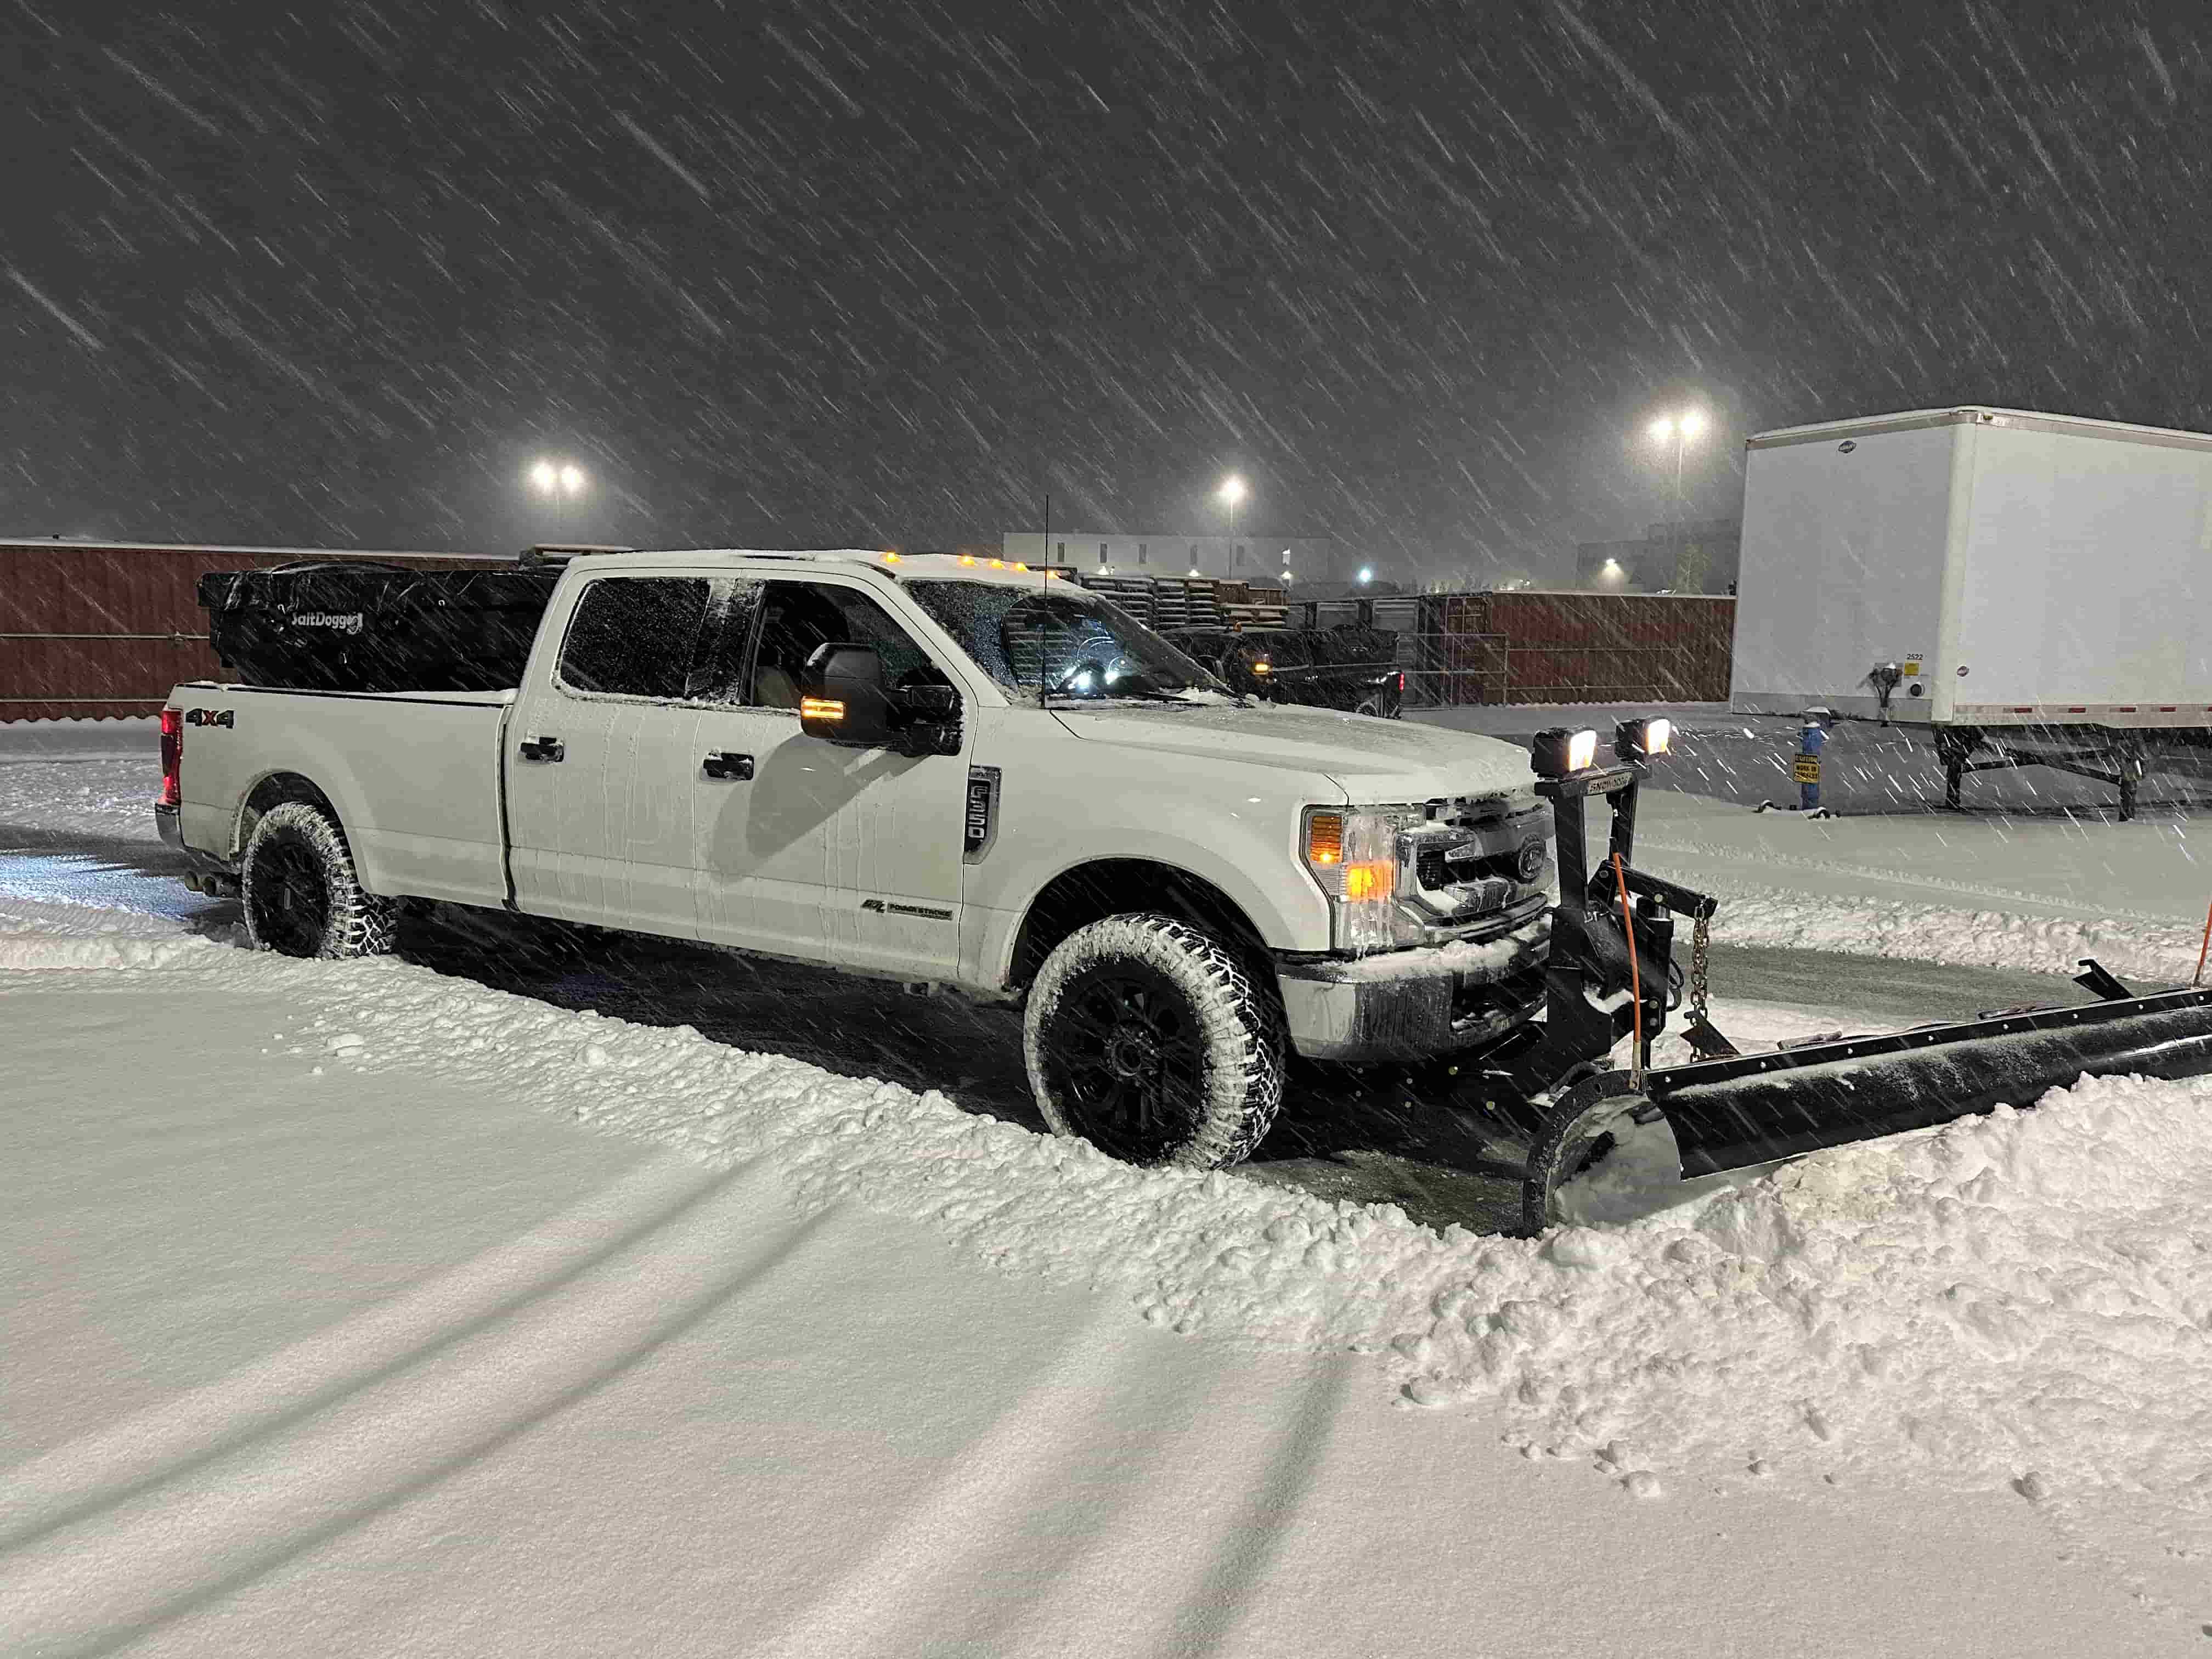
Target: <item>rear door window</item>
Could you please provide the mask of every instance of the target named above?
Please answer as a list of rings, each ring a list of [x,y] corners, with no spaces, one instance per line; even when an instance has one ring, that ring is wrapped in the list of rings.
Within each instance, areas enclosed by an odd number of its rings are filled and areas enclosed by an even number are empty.
[[[557,678],[568,689],[585,692],[674,700],[684,697],[694,654],[708,610],[709,584],[704,578],[613,577],[595,579],[586,586],[564,638]]]

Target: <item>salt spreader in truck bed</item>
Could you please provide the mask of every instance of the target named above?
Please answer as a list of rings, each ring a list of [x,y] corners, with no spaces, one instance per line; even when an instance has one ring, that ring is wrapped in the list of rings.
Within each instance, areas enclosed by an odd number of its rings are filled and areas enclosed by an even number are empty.
[[[1801,1062],[1733,1059],[1701,1018],[1690,1029],[1722,1068],[1640,1069],[1676,995],[1674,917],[1710,918],[1713,902],[1632,867],[1635,801],[1646,761],[1667,745],[1665,720],[1626,722],[1601,764],[1595,732],[1551,732],[1529,752],[1483,738],[1325,709],[1269,707],[1241,696],[1111,603],[1047,573],[953,556],[692,551],[575,557],[558,575],[513,690],[357,690],[187,683],[163,715],[162,835],[189,854],[196,885],[240,894],[252,941],[295,956],[338,957],[389,950],[403,900],[484,907],[735,948],[951,990],[1018,1009],[1030,1082],[1048,1125],[1129,1161],[1212,1169],[1247,1157],[1277,1115],[1290,1054],[1363,1065],[1458,1057],[1464,1095],[1535,1122],[1525,1180],[1531,1225],[1559,1214],[1559,1190],[1633,1143],[1674,1167],[1723,1167],[1774,1132],[1803,1133],[1804,1091],[1774,1075]],[[1890,1057],[1888,1093],[1842,1103],[1854,1133],[1954,1115]],[[359,640],[374,621],[313,599],[292,620]],[[1588,863],[1583,810],[1594,796],[1612,808],[1606,860]],[[2183,1044],[2212,1066],[2212,1035]],[[1631,1070],[1604,1069],[1627,1037]],[[2212,1028],[2198,998],[2185,1023]]]

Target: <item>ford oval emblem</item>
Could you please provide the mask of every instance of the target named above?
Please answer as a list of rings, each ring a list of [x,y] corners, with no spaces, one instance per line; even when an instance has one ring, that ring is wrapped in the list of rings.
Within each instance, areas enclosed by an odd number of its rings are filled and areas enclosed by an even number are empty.
[[[1545,844],[1540,841],[1530,841],[1523,843],[1517,855],[1516,868],[1517,877],[1524,884],[1534,883],[1543,870],[1547,856]]]

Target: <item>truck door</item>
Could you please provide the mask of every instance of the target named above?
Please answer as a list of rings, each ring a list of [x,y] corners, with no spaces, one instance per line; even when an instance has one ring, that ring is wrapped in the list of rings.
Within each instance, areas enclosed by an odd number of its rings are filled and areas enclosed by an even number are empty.
[[[587,580],[571,612],[550,678],[526,687],[509,732],[507,766],[508,827],[518,903],[527,913],[683,938],[696,937],[696,915],[692,896],[691,776],[700,707],[685,697],[690,666],[709,609],[710,583],[702,577],[611,574]]]
[[[876,646],[891,686],[952,684],[950,677],[875,599],[854,585],[830,580],[767,582],[753,621],[741,630],[737,609],[718,644],[696,733],[702,764],[693,786],[698,928],[704,939],[850,967],[950,977],[958,964],[966,758],[848,747],[805,736],[799,728],[799,686],[808,658],[825,642]]]

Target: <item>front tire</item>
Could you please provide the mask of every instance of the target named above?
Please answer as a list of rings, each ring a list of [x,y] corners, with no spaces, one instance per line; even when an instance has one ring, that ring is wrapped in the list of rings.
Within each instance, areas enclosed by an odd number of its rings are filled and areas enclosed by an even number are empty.
[[[1270,987],[1257,983],[1218,939],[1169,916],[1139,913],[1110,917],[1076,930],[1048,957],[1030,991],[1024,1022],[1024,1049],[1031,1086],[1046,1122],[1059,1134],[1087,1139],[1102,1152],[1133,1164],[1213,1170],[1243,1160],[1266,1134],[1282,1103],[1285,1047],[1282,1018]]]
[[[392,949],[398,916],[395,902],[368,893],[360,884],[349,848],[337,825],[321,810],[303,801],[278,804],[260,817],[247,843],[241,873],[241,895],[248,937],[254,947],[303,958],[343,959],[386,953]]]

